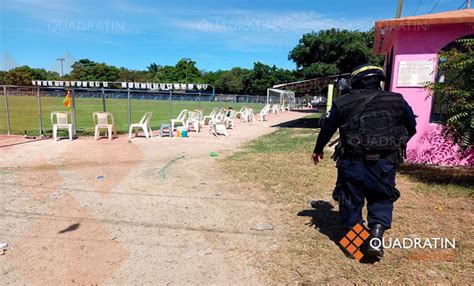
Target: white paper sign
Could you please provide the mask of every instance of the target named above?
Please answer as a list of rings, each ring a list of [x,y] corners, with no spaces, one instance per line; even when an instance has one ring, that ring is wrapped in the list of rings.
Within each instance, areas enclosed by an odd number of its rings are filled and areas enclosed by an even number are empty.
[[[433,61],[429,60],[423,61],[400,61],[399,64],[397,84],[397,87],[423,87],[428,82],[432,82],[433,68]]]

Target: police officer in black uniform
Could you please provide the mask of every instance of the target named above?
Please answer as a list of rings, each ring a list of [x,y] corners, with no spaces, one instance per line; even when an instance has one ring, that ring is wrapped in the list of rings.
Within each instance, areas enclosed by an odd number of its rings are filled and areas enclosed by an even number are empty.
[[[371,239],[382,239],[384,231],[391,228],[393,204],[401,195],[395,187],[395,177],[396,169],[403,160],[403,151],[408,141],[416,132],[416,120],[412,110],[401,94],[381,90],[381,81],[386,81],[382,68],[374,65],[364,65],[356,68],[351,75],[351,88],[350,92],[335,99],[332,108],[323,123],[312,156],[312,160],[316,165],[323,157],[324,148],[339,127],[341,148],[337,156],[338,182],[340,189],[338,196],[340,219],[343,227],[348,230],[358,223],[363,225],[362,208],[366,200],[368,213],[367,222],[371,234],[366,250],[366,256],[383,257],[383,248],[370,243]]]

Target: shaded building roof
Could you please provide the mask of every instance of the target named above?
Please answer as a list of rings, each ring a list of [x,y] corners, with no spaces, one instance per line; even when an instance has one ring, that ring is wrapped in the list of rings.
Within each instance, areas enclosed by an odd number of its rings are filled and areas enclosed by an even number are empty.
[[[272,86],[273,88],[280,89],[287,89],[296,91],[301,92],[305,92],[315,90],[321,90],[328,86],[328,84],[334,84],[338,79],[342,78],[346,78],[350,76],[349,72],[344,74],[317,78],[300,81],[280,84]]]
[[[373,50],[375,54],[385,54],[388,49],[388,46],[395,32],[399,30],[414,31],[423,31],[427,26],[457,24],[471,24],[473,28],[473,34],[474,32],[474,9],[461,10],[451,11],[433,14],[413,16],[401,18],[376,21],[375,26],[375,38]]]

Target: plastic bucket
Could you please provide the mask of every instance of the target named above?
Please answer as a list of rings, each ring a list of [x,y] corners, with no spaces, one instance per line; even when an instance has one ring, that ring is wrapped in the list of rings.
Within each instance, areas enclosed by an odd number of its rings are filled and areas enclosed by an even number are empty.
[[[188,128],[184,127],[178,127],[177,129],[178,137],[188,137]]]

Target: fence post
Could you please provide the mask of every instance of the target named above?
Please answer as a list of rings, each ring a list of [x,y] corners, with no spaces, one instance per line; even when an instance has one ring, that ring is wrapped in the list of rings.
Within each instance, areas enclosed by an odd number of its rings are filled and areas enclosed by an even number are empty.
[[[3,90],[5,97],[5,110],[6,114],[7,134],[10,135],[10,119],[9,112],[8,99],[7,90],[6,86],[3,86]]]
[[[40,89],[41,88],[37,87],[37,91],[38,107],[38,111],[39,129],[39,134],[40,138],[43,137],[42,122],[42,113],[41,102]]]
[[[169,103],[168,118],[171,119],[172,117],[171,118],[172,114],[172,90],[170,90],[169,93]]]
[[[128,101],[128,130],[129,130],[132,123],[131,122],[131,95],[129,87],[127,91]]]
[[[199,91],[198,96],[198,108],[201,109],[201,91]]]
[[[106,112],[106,101],[105,96],[104,89],[102,86],[102,98],[103,112]]]
[[[76,118],[76,111],[75,94],[75,89],[73,88],[71,89],[72,99],[72,115],[73,133],[73,137],[76,138],[77,129]]]

